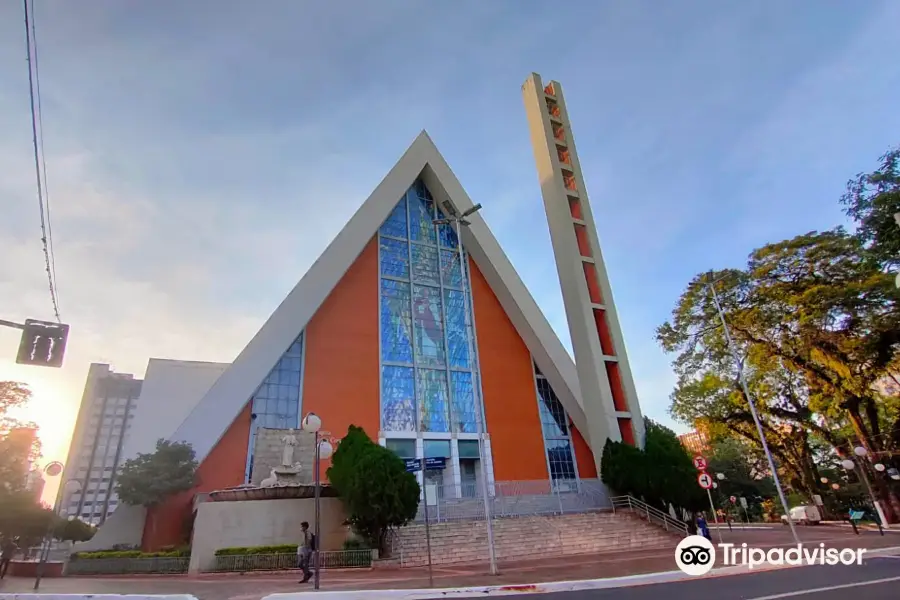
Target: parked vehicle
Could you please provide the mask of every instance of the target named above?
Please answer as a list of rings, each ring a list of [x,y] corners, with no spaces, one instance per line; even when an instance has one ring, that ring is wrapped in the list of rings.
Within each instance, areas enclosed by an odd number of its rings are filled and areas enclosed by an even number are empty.
[[[790,510],[791,521],[803,525],[816,525],[820,523],[822,519],[818,508],[814,505],[805,505],[801,506],[795,507]],[[781,520],[784,525],[788,525],[787,517],[782,515]]]

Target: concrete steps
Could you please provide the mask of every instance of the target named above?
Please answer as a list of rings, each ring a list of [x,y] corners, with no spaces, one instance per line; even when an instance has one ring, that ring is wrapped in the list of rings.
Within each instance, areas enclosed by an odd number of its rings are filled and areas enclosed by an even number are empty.
[[[544,555],[558,556],[659,548],[673,549],[680,536],[651,525],[628,513],[589,512],[575,514],[498,518],[493,521],[496,555],[498,560],[507,560],[538,557]],[[432,563],[439,564],[488,561],[486,525],[483,520],[461,520],[433,524],[431,528]],[[427,564],[427,551],[424,525],[415,524],[399,529],[394,548],[394,558],[399,558],[403,566],[419,566]]]

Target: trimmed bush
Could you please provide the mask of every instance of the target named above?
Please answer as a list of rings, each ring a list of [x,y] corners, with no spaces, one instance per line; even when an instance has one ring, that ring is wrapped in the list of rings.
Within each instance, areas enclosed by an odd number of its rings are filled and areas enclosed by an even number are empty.
[[[70,555],[70,560],[87,560],[110,559],[154,558],[173,558],[186,557],[190,556],[190,549],[188,548],[174,550],[161,552],[143,552],[139,550],[105,550],[89,552],[75,552]]]
[[[217,549],[214,554],[217,556],[246,555],[275,554],[282,554],[291,553],[296,554],[298,548],[298,544],[283,544],[281,545],[242,547],[229,547]]]

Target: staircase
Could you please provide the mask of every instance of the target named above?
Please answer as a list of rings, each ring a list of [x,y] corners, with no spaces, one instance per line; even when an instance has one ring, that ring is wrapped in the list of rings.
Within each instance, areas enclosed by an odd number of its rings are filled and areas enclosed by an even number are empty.
[[[651,549],[672,550],[685,533],[684,525],[653,509],[634,499],[624,500],[619,498],[618,507],[597,511],[550,515],[538,515],[494,518],[493,525],[496,557],[498,561],[607,552]],[[489,560],[485,521],[478,517],[469,520],[459,519],[434,523],[430,527],[432,564],[443,564],[483,562]],[[393,558],[403,566],[421,566],[427,564],[427,550],[425,528],[423,524],[411,524],[395,532]]]

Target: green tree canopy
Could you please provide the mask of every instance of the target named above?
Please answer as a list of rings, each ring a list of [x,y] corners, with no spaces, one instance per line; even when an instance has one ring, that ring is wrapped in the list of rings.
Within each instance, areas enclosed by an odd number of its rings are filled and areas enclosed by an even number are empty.
[[[40,444],[36,435],[32,435],[25,430],[38,430],[34,423],[23,423],[11,416],[10,412],[25,406],[31,400],[31,392],[25,384],[9,381],[0,381],[0,495],[24,491],[29,463],[40,458]]]
[[[680,442],[673,431],[649,419],[645,419],[645,447],[641,449],[621,442],[607,441],[601,459],[601,480],[616,493],[631,495],[667,512],[669,503],[677,507],[694,510],[703,506],[703,494],[696,482],[696,472],[690,455]]]
[[[347,434],[338,446],[327,474],[330,481],[340,496],[349,516],[349,521],[354,530],[377,548],[385,550],[387,532],[391,529],[405,525],[415,517],[418,509],[420,488],[415,476],[406,471],[404,463],[394,452],[373,442],[362,428],[351,425]]]
[[[900,231],[893,215],[900,213],[900,148],[896,148],[882,155],[877,169],[870,173],[859,174],[848,182],[847,191],[841,200],[848,214],[858,225],[857,235],[867,247],[873,258],[885,267],[896,267],[900,262]]]
[[[172,495],[192,489],[196,482],[196,470],[198,466],[194,451],[189,443],[168,441],[160,438],[157,443],[155,452],[138,454],[135,458],[125,461],[117,478],[116,490],[119,497],[126,504],[137,506],[151,507],[159,504]]]

